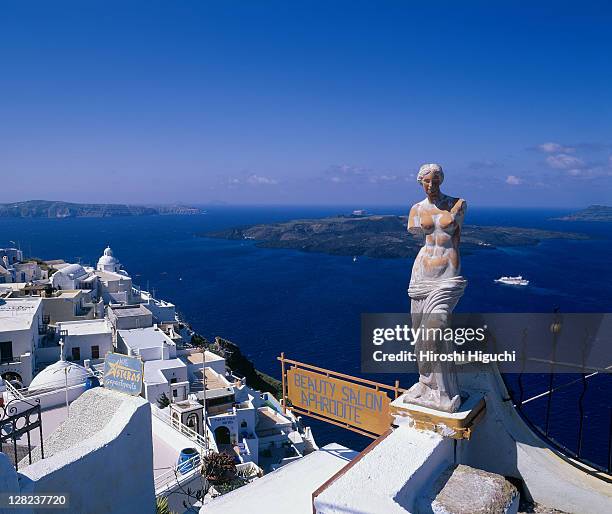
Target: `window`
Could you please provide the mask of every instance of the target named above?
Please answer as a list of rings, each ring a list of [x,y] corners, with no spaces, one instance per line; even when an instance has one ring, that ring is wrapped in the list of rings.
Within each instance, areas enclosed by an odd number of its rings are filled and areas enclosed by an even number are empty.
[[[173,389],[172,392],[174,398],[178,397],[178,391],[177,389]]]
[[[13,356],[12,341],[8,341],[6,342],[0,342],[0,362],[13,362]]]
[[[91,349],[91,353],[92,359],[99,359],[99,346],[97,345],[92,345]]]
[[[223,396],[216,398],[211,399],[207,399],[206,402],[207,407],[209,407],[226,404],[227,403],[233,403],[235,399],[235,395],[230,395],[228,396]]]
[[[77,361],[81,360],[80,359],[80,347],[74,347],[71,349],[72,359],[72,360]]]
[[[171,384],[173,384],[177,382],[177,378],[171,378],[170,381]]]

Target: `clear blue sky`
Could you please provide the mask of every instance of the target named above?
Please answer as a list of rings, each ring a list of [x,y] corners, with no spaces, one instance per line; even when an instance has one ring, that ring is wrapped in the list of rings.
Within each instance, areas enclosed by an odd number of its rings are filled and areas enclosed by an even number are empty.
[[[0,202],[51,198],[72,201],[297,204],[404,204],[420,196],[413,175],[422,162],[440,162],[446,170],[445,192],[466,197],[473,205],[570,206],[612,202],[612,4],[608,2],[492,2],[326,1],[322,2],[230,1],[12,1],[2,2],[0,20]]]

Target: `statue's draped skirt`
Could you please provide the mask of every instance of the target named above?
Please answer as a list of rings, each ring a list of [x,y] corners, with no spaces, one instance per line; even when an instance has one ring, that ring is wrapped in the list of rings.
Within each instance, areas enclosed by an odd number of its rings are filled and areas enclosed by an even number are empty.
[[[432,280],[421,280],[409,283],[408,293],[411,300],[411,308],[412,324],[414,328],[421,326],[428,327],[435,326],[443,329],[448,326],[448,319],[464,292],[467,282],[462,276]],[[436,396],[441,395],[451,399],[459,394],[459,389],[453,363],[444,362],[433,365],[419,366],[420,377],[419,382],[436,392]],[[452,351],[453,342],[445,343],[441,341],[417,340],[415,344],[415,352],[430,350],[435,351]]]

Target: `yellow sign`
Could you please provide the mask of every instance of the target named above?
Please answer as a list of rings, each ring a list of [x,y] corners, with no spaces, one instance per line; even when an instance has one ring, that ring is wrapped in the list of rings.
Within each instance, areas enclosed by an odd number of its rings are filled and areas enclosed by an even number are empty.
[[[304,369],[290,368],[287,373],[288,398],[295,407],[357,428],[364,431],[379,435],[388,430],[391,424],[391,416],[389,410],[390,399],[385,392]]]

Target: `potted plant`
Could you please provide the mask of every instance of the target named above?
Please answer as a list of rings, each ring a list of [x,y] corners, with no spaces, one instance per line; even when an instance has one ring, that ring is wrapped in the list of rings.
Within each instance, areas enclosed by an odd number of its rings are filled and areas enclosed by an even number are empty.
[[[157,399],[157,403],[160,409],[163,409],[169,406],[171,402],[166,393],[162,393]]]
[[[203,464],[202,473],[208,481],[214,484],[221,484],[233,480],[236,475],[236,467],[233,457],[225,453],[219,453],[213,452],[203,458]]]

